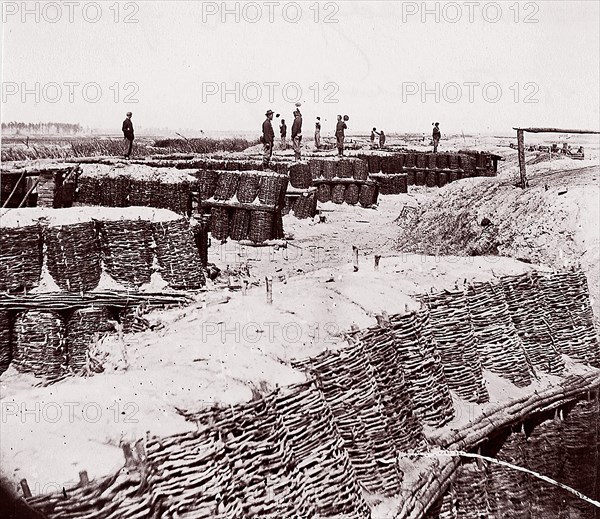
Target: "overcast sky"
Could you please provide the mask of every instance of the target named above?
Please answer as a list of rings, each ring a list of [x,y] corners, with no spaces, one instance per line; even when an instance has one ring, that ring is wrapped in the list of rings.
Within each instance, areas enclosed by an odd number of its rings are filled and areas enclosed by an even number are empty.
[[[374,126],[390,131],[430,132],[432,121],[439,120],[445,133],[506,132],[517,125],[599,128],[600,9],[598,1],[486,2],[377,2],[373,1],[307,2],[225,2],[169,1],[119,2],[102,2],[28,2],[29,13],[22,10],[22,2],[3,1],[3,38],[2,53],[3,121],[60,121],[119,131],[125,112],[132,110],[137,126],[259,132],[266,109],[271,108],[291,122],[295,99],[300,99],[307,126],[320,114],[326,131],[333,129],[336,113],[350,115],[349,130],[367,130]]]

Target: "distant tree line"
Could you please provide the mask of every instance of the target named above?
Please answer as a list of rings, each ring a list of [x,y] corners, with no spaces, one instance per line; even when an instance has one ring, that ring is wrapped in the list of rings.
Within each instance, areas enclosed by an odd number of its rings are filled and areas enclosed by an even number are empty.
[[[64,134],[71,135],[80,133],[83,131],[83,127],[79,124],[61,123],[56,122],[38,123],[10,122],[6,123],[2,121],[1,126],[1,130],[3,134],[30,135],[41,135]]]

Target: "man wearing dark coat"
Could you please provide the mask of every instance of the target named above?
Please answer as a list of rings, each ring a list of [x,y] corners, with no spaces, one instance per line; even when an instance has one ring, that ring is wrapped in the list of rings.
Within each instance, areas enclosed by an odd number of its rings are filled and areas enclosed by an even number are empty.
[[[130,158],[134,137],[134,130],[133,125],[131,119],[132,113],[127,111],[126,118],[123,123],[122,128],[123,133],[125,138],[128,142],[128,149],[125,158]]]
[[[263,166],[268,167],[272,156],[275,136],[274,131],[272,125],[272,121],[274,112],[271,110],[266,111],[266,118],[262,126],[263,159]]]

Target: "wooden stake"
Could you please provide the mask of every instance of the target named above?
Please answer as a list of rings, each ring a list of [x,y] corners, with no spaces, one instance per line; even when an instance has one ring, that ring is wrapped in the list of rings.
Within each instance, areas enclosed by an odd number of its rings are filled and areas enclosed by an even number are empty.
[[[135,463],[132,450],[130,445],[128,442],[124,442],[121,446],[125,457],[126,462],[125,465],[128,466],[134,465]]]
[[[374,263],[374,267],[375,271],[379,271],[379,265],[381,257],[380,255],[375,255]]]
[[[89,484],[89,478],[86,470],[79,472],[80,483],[82,487],[87,487]]]
[[[25,498],[28,499],[32,497],[32,494],[26,479],[22,479],[20,482],[21,487]]]
[[[358,256],[359,250],[356,246],[353,246],[353,256],[354,268],[354,272],[358,272],[359,268]]]
[[[267,298],[267,304],[271,304],[273,303],[273,299],[272,286],[273,279],[270,275],[266,277]]]
[[[6,208],[13,196],[17,190],[21,182],[25,176],[25,170],[24,170],[12,190],[8,197],[2,206],[2,208]]]
[[[524,135],[524,131],[521,129],[517,130],[518,150],[518,154],[520,173],[520,182],[521,188],[525,189],[528,185],[526,174],[525,154]]]
[[[242,289],[242,295],[246,296],[248,285],[248,280],[243,280]]]

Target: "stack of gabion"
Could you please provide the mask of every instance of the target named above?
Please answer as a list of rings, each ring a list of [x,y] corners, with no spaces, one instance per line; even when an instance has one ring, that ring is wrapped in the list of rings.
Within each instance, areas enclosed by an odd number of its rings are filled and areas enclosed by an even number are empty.
[[[259,243],[283,237],[282,211],[285,205],[285,192],[287,188],[287,176],[273,172],[247,171],[213,171],[218,176],[213,196],[207,199],[201,199],[201,203],[204,208],[210,210],[210,223],[211,233],[214,238],[223,241],[229,238],[239,241],[249,239],[254,242]],[[207,195],[211,190],[204,190]]]
[[[161,274],[164,280],[168,282],[169,286],[176,289],[194,289],[201,288],[205,282],[200,256],[194,244],[194,239],[187,220],[182,218],[177,220],[153,222],[152,227],[153,235],[156,246],[156,253],[161,269]]]
[[[593,323],[586,277],[578,270],[568,270],[539,277],[539,284],[548,312],[549,323],[554,339],[563,353],[571,356],[574,360],[596,366],[600,365],[600,349],[598,343],[596,331]]]
[[[75,224],[50,226],[45,229],[45,241],[47,248],[47,263],[48,269],[54,280],[62,290],[82,292],[92,290],[98,285],[101,274],[100,256],[93,222],[89,221]]]
[[[394,316],[391,321],[391,330],[393,334],[399,362],[404,372],[415,412],[426,424],[438,427],[448,423],[454,416],[453,403],[443,371],[440,358],[433,341],[428,331],[428,316],[425,312],[418,314],[411,314],[404,316]]]
[[[390,333],[381,333],[380,329],[376,328],[367,332],[360,337],[360,341],[364,346],[363,350],[370,365],[376,382],[384,415],[387,421],[388,433],[393,440],[398,452],[406,452],[426,448],[421,424],[413,411],[413,406],[394,342],[394,336]]]
[[[528,273],[518,276],[508,276],[501,279],[501,285],[509,309],[510,315],[529,359],[534,367],[548,373],[559,375],[564,372],[564,365],[559,347],[555,342],[548,324],[547,311],[544,307],[537,281],[539,277],[536,273]]]
[[[473,328],[478,345],[483,367],[506,378],[519,387],[523,387],[531,384],[531,376],[522,342],[512,322],[508,307],[501,287],[490,283],[478,283],[470,286],[467,292],[467,299]]]
[[[305,491],[314,507],[316,514],[325,517],[343,516],[353,519],[358,519],[370,516],[369,508],[363,499],[357,483],[356,477],[343,442],[334,423],[333,416],[322,395],[312,382],[288,387],[276,393],[273,398],[273,405],[280,417],[287,434],[287,440],[300,469],[303,473],[305,484]]]
[[[65,344],[65,329],[63,321],[59,314],[49,311],[30,310],[17,313],[14,324],[13,362],[18,371],[31,372],[37,376],[58,377],[64,374],[67,369],[67,354]]]
[[[137,288],[150,281],[152,273],[153,252],[152,233],[152,226],[149,220],[136,220],[120,219],[118,220],[107,220],[97,222],[99,233],[104,267],[112,278],[129,288]]]
[[[4,310],[0,310],[0,375],[9,367],[11,360],[11,318],[10,313]]]
[[[69,316],[66,323],[66,346],[68,357],[68,365],[69,369],[78,374],[84,372],[89,365],[88,356],[89,347],[97,335],[110,331],[111,327],[109,322],[110,314],[107,308],[102,306],[97,307],[92,306],[74,310]]]
[[[440,354],[446,380],[450,388],[467,401],[478,403],[488,402],[489,396],[483,378],[481,363],[476,340],[471,323],[467,301],[464,291],[444,292],[424,296],[423,301],[430,309],[430,328]]]
[[[371,492],[393,495],[397,493],[403,476],[396,463],[396,452],[393,440],[389,435],[383,407],[380,401],[376,383],[360,347],[344,348],[337,352],[326,352],[310,360],[305,366],[316,379],[319,387],[332,413],[334,421],[348,451],[351,462],[361,484]]]

